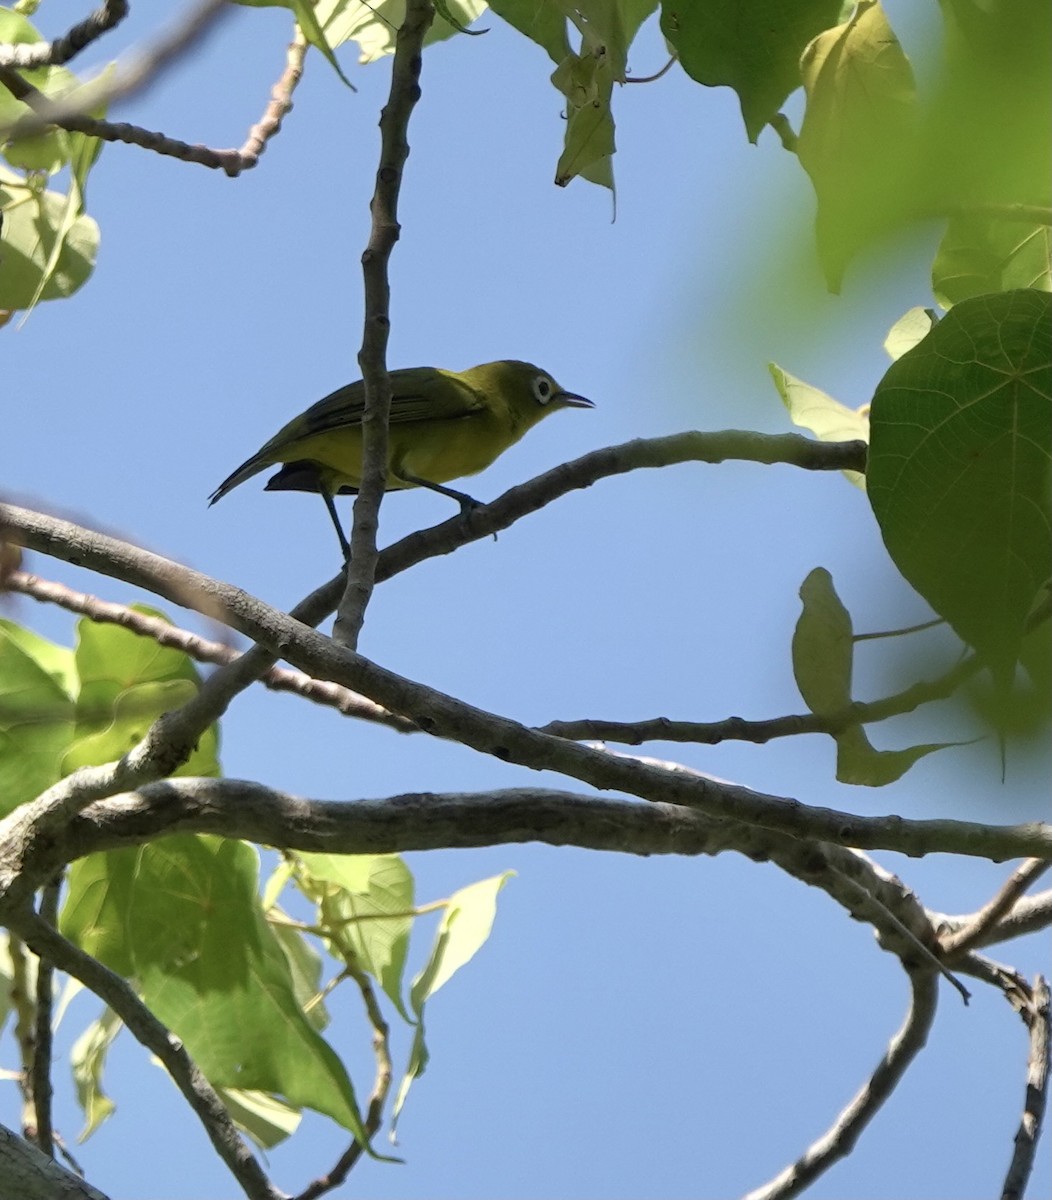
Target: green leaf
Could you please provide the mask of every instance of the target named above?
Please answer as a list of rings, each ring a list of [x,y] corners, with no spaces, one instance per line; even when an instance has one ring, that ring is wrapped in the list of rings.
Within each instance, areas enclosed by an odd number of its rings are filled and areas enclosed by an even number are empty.
[[[613,115],[610,107],[614,77],[605,56],[588,54],[582,57],[571,53],[552,74],[552,83],[566,96],[568,116],[564,149],[557,164],[555,182],[557,186],[565,186],[575,177],[594,170],[602,161],[611,159],[615,151]]]
[[[846,784],[876,787],[885,786],[898,780],[919,760],[936,751],[963,743],[943,743],[923,744],[899,750],[879,751],[873,748],[862,728],[856,724],[837,735],[837,781]]]
[[[1048,206],[1052,173],[1052,73],[1049,69],[1049,48],[1052,43],[1052,4],[1027,0],[956,0],[939,5],[945,32],[940,74],[919,154],[923,199],[930,212],[966,211],[975,205],[1033,203]]]
[[[657,0],[577,0],[561,5],[567,17],[582,36],[582,49],[594,55],[601,53],[608,63],[615,82],[624,83],[627,76],[628,51],[641,25],[657,9]]]
[[[557,65],[570,55],[571,49],[567,31],[566,7],[555,0],[491,0],[490,9],[522,34],[543,48]]]
[[[0,1033],[2,1033],[8,1017],[13,1010],[11,993],[14,974],[14,968],[10,958],[10,941],[8,933],[0,928]]]
[[[282,948],[288,964],[296,999],[312,1026],[320,1032],[328,1026],[330,1019],[326,1006],[320,998],[323,968],[321,955],[299,930],[282,920],[271,920],[270,925],[275,938]]]
[[[68,690],[72,654],[3,619],[0,623],[0,816],[34,798],[61,778],[61,763],[73,737],[74,723],[74,704]]]
[[[145,1003],[180,1039],[213,1085],[273,1093],[327,1115],[368,1143],[351,1084],[341,1061],[313,1027],[299,1003],[287,958],[259,905],[257,852],[247,844],[210,837],[174,836],[140,848],[95,855],[74,864],[60,925],[64,933],[112,968],[137,980]]]
[[[774,363],[769,363],[768,368],[793,423],[812,432],[822,441],[869,440],[868,405],[856,410],[849,408],[822,391],[788,373]],[[843,475],[856,486],[865,489],[865,476],[859,471],[844,470]]]
[[[803,607],[795,628],[792,643],[792,654],[794,675],[802,696],[811,711],[819,715],[837,712],[850,703],[854,644],[851,618],[834,589],[830,573],[825,568],[814,568],[799,589]]]
[[[818,201],[816,228],[819,254],[830,290],[838,291],[846,263],[859,249],[902,217],[915,192],[910,179],[916,139],[916,101],[912,70],[877,0],[860,0],[848,21],[815,37],[800,60],[807,102],[796,151],[814,186]]]
[[[432,996],[463,966],[469,962],[489,938],[496,914],[496,897],[514,872],[505,872],[500,875],[477,882],[454,892],[447,902],[428,963],[415,978],[410,993],[411,1004],[415,1012],[421,1013],[425,1002]]]
[[[185,703],[199,688],[199,677],[193,662],[181,649],[159,645],[155,640],[116,625],[97,623],[84,618],[77,625],[76,661],[81,683],[78,704],[77,739],[63,763],[67,772],[84,765],[95,765],[115,760],[137,743],[157,717]],[[217,729],[213,727],[203,735],[189,761],[175,773],[190,776],[219,776]],[[136,605],[135,610],[160,619],[166,619],[155,609]]]
[[[6,638],[52,677],[68,698],[74,697],[79,689],[79,680],[73,651],[49,640],[24,627],[0,618],[0,630]]]
[[[85,1118],[85,1124],[78,1136],[78,1142],[85,1142],[112,1114],[117,1107],[103,1091],[102,1078],[107,1055],[112,1042],[123,1027],[123,1022],[108,1006],[101,1017],[90,1024],[76,1041],[70,1052],[71,1068],[77,1099]]]
[[[52,129],[30,138],[20,138],[2,143],[2,155],[13,167],[50,174],[57,172],[68,162],[71,150],[71,135],[60,129]],[[44,95],[53,97],[77,85],[77,78],[61,65],[19,70],[18,74],[29,84]],[[23,15],[7,9],[0,9],[0,44],[10,45],[39,43],[46,40]],[[22,101],[18,100],[5,88],[0,85],[0,131],[11,128],[24,116],[31,115],[32,109]]]
[[[424,1073],[430,1058],[425,1039],[424,1012],[427,1001],[464,965],[473,957],[489,937],[496,914],[496,897],[513,872],[507,873],[478,882],[455,892],[447,902],[428,961],[413,982],[410,994],[411,1006],[417,1017],[417,1027],[406,1070],[399,1085],[393,1109],[393,1134],[413,1081]]]
[[[811,711],[819,716],[837,713],[852,703],[852,679],[854,655],[854,633],[850,615],[838,597],[829,572],[823,568],[814,568],[799,589],[803,607],[794,632],[792,647],[794,675],[803,698]],[[924,744],[899,750],[879,751],[872,746],[861,724],[856,723],[832,732],[837,748],[836,780],[849,785],[883,786],[900,778],[911,766],[930,753],[959,743]]]
[[[919,343],[930,331],[937,322],[938,318],[934,310],[916,306],[907,311],[891,328],[884,342],[884,347],[891,359],[896,360]]]
[[[626,81],[629,48],[641,24],[656,9],[656,0],[590,0],[569,4],[556,0],[499,0],[490,7],[503,19],[546,50],[556,66],[551,81],[566,99],[566,124],[564,148],[557,165],[555,183],[562,187],[578,176],[613,190],[612,157],[615,151],[615,131],[611,105],[613,84]],[[579,52],[573,49],[567,35],[567,20],[573,23],[581,38]]]
[[[244,1089],[221,1088],[217,1090],[233,1121],[256,1145],[265,1150],[271,1149],[285,1140],[295,1132],[301,1122],[301,1114],[299,1110],[269,1093]]]
[[[933,290],[940,304],[947,309],[962,300],[988,293],[1023,288],[1052,290],[1052,230],[1048,226],[976,216],[952,218],[939,247],[932,269]]]
[[[1052,445],[1052,297],[1040,291],[1014,291],[961,301],[918,345],[889,367],[872,401],[867,491],[888,550],[900,571],[942,617],[1006,679],[1016,661],[1027,615],[1052,571],[1049,463]]]
[[[749,140],[754,143],[762,129],[779,110],[786,98],[801,85],[800,57],[810,40],[839,21],[842,0],[711,0],[702,4],[681,0],[663,0],[660,29],[674,49],[684,69],[694,80],[707,86],[729,86],[737,92]]]
[[[67,297],[77,290],[93,272],[99,242],[99,229],[94,220],[86,215],[70,217],[68,196],[40,189],[0,167],[0,206],[4,219],[4,253],[3,270],[0,274],[0,309],[10,311],[30,308],[36,301]]]
[[[335,49],[350,40],[357,41],[360,50],[359,61],[363,65],[374,62],[394,52],[396,35],[405,17],[405,0],[377,0],[368,4],[362,0],[319,0],[316,6],[317,19],[329,44]],[[467,28],[488,8],[484,0],[444,0],[442,6],[436,5],[436,14],[424,40],[425,46],[450,38],[461,32],[471,32]],[[448,12],[441,12],[444,5]]]
[[[334,48],[326,34],[318,14],[324,5],[314,0],[237,0],[241,5],[256,7],[282,7],[291,11],[301,32],[308,43],[320,51],[332,67],[338,76],[352,91],[356,90],[341,68],[334,53]]]
[[[973,709],[984,720],[1003,735],[1023,739],[1047,739],[1052,711],[1052,623],[1046,618],[1025,636],[1020,648],[1020,662],[1024,671],[1017,675],[1016,684],[1010,694],[1005,695],[1002,690],[992,686],[988,677],[976,676],[970,682],[965,696]]]
[[[403,860],[396,855],[354,856],[304,853],[295,856],[300,868],[296,876],[298,884],[319,907],[318,920],[325,929],[334,954],[345,961],[349,958],[380,982],[381,986],[406,1021],[410,1020],[402,994],[402,984],[414,904],[414,880]]]

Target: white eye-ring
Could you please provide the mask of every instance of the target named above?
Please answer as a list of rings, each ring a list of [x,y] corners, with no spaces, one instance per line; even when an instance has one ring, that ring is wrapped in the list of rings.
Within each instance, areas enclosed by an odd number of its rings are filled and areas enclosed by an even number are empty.
[[[545,375],[538,375],[533,380],[531,385],[533,394],[536,400],[542,405],[547,404],[553,396],[553,384],[551,379]]]

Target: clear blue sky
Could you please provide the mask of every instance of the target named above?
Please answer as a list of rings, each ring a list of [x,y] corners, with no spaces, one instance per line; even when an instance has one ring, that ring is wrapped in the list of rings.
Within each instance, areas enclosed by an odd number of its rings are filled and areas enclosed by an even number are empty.
[[[402,1167],[362,1163],[345,1191],[387,1199],[728,1197],[763,1183],[823,1131],[877,1061],[905,1013],[906,985],[897,963],[824,895],[738,857],[645,860],[521,846],[410,856],[421,901],[510,868],[492,941],[434,1002],[428,1023],[433,1060],[401,1123]],[[807,240],[812,201],[806,178],[769,132],[749,147],[732,94],[701,89],[676,69],[657,84],[618,90],[617,221],[607,193],[583,183],[551,185],[563,130],[546,56],[488,15],[485,38],[458,38],[427,52],[402,201],[403,236],[393,255],[390,365],[466,366],[502,356],[536,360],[598,407],[552,417],[470,486],[483,499],[592,447],[689,428],[786,430],[788,421],[766,373],[769,359],[855,406],[867,400],[887,363],[880,342],[909,306],[932,303],[924,260],[938,233],[927,229],[853,267],[840,298],[823,295]],[[361,327],[360,269],[388,67],[357,68],[351,46],[341,56],[359,91],[352,95],[314,54],[290,118],[256,170],[237,180],[125,147],[107,147],[89,185],[89,208],[103,228],[98,271],[75,300],[40,307],[22,330],[6,329],[6,408],[0,472],[7,495],[117,533],[288,607],[336,570],[334,536],[316,496],[264,495],[255,481],[209,510],[207,493],[286,419],[355,374]],[[770,716],[801,710],[788,657],[800,583],[814,566],[828,567],[860,631],[911,623],[929,615],[888,563],[863,496],[837,476],[728,463],[604,480],[506,532],[383,584],[369,613],[361,650],[384,665],[515,719]],[[1000,997],[978,987],[970,1009],[946,988],[930,1046],[852,1155],[810,1191],[816,1199],[968,1200],[998,1188],[1024,1095],[1024,1028]],[[423,737],[398,737],[259,689],[241,699],[222,726],[224,770],[311,797],[337,799],[559,782]],[[812,737],[760,747],[646,747],[647,752],[759,789],[860,813],[1018,821],[1044,815],[1048,749],[1011,746],[1006,784],[989,740],[930,757],[895,786],[871,792],[837,785],[830,739]],[[78,1154],[93,1181],[117,1200],[211,1200],[236,1190],[174,1090],[126,1033],[113,1051],[107,1085],[119,1112]],[[286,12],[246,10],[118,118],[217,146],[240,145],[284,60]],[[936,858],[915,862],[879,855],[933,908],[959,913],[985,902],[1010,868]],[[309,1117],[297,1138],[270,1156],[276,1182],[293,1192],[333,1163],[345,1143],[339,1128]],[[953,707],[892,722],[873,733],[880,748],[974,736],[967,714]],[[451,515],[441,496],[395,495],[383,505],[383,541]],[[333,1035],[366,1091],[370,1073],[354,995],[344,992]],[[118,601],[141,596],[33,555],[26,568]],[[665,48],[651,27],[630,58],[638,76],[662,66]],[[1000,952],[1024,971],[1047,967],[1046,947],[1032,938]],[[897,686],[875,652],[857,679],[862,697]],[[13,615],[56,637],[69,622],[24,602]],[[151,30],[145,5],[105,52]],[[93,1013],[84,997],[65,1018],[64,1045]],[[44,5],[42,26],[54,33],[77,5]],[[66,1093],[56,1123],[69,1139],[81,1122]],[[0,1115],[19,1123],[12,1087]]]

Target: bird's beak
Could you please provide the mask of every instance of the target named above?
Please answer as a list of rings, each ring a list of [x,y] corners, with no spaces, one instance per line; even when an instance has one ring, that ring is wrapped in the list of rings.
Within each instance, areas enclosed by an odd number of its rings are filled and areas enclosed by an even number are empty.
[[[553,398],[558,405],[563,406],[585,408],[595,408],[594,402],[580,395],[563,391],[558,391]]]

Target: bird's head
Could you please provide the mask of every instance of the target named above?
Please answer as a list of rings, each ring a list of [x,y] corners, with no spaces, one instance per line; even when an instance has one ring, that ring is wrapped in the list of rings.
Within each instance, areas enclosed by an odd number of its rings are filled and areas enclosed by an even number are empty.
[[[528,425],[532,425],[548,413],[566,407],[589,408],[596,407],[592,401],[580,395],[564,390],[549,373],[531,363],[515,360],[501,360],[474,368],[466,374],[489,395],[499,395],[506,403],[513,416]]]

